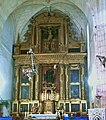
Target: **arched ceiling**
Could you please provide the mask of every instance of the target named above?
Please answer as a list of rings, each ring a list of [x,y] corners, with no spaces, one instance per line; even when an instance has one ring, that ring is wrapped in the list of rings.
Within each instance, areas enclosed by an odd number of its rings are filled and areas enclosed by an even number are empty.
[[[73,21],[79,29],[83,28],[84,30],[86,27],[87,22],[88,22],[86,17],[84,13],[74,4],[72,2],[60,1],[62,2],[58,1],[52,2],[53,1],[49,2],[51,1],[46,2],[46,1],[41,3],[39,0],[39,2],[31,1],[30,2],[26,2],[20,5],[21,6],[17,8],[12,14],[14,17],[15,15],[15,20],[17,24],[16,34],[17,32],[21,34],[22,30],[29,20],[33,15],[37,15],[44,12],[44,11],[48,11],[46,12],[50,11],[52,12],[56,10],[60,11],[63,15],[63,12],[66,16],[70,17],[70,21],[72,22]]]
[[[0,12],[3,16],[1,20],[2,23],[4,24],[10,20],[10,18],[11,18],[13,22],[12,22],[14,26],[14,39],[16,42],[18,34],[18,33],[21,34],[23,30],[28,23],[32,16],[37,15],[44,12],[45,11],[50,11],[52,12],[56,10],[57,11],[62,12],[60,13],[64,14],[70,18],[70,22],[74,23],[79,29],[80,31],[81,29],[81,27],[84,31],[86,37],[86,26],[89,22],[92,27],[92,20],[91,15],[89,9],[89,5],[87,8],[87,2],[90,0],[80,0],[82,1],[74,0],[40,0],[13,0],[1,0],[1,7]],[[3,25],[2,27],[4,27]]]

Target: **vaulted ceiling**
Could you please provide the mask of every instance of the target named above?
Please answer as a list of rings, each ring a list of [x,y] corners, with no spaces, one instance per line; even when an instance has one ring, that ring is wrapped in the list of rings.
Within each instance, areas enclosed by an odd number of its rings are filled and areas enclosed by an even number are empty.
[[[73,23],[79,30],[83,29],[85,37],[86,39],[86,28],[88,23],[91,32],[92,32],[94,24],[93,21],[94,21],[93,17],[96,16],[97,12],[98,12],[97,9],[98,3],[99,5],[99,6],[103,7],[103,1],[105,0],[101,0],[101,2],[100,2],[96,0],[92,1],[93,0],[0,0],[0,38],[1,38],[0,41],[2,43],[2,47],[4,47],[9,52],[11,51],[11,47],[13,44],[13,43],[17,41],[18,34],[22,35],[23,29],[25,30],[25,28],[32,16],[36,16],[44,12],[48,12],[58,11],[66,16],[68,16],[70,19],[70,23]],[[99,8],[98,9],[99,11]]]
[[[90,0],[29,0],[1,0],[0,5],[1,3],[0,7],[1,19],[0,18],[1,29],[5,29],[5,27],[9,24],[11,25],[11,29],[14,29],[12,35],[13,33],[14,39],[15,41],[17,38],[18,32],[20,35],[23,29],[29,21],[30,19],[33,15],[37,15],[42,13],[46,11],[50,11],[52,12],[56,10],[68,17],[70,18],[70,22],[73,22],[79,29],[84,28],[82,29],[86,31],[86,26],[88,22],[92,27],[92,9],[90,7]]]

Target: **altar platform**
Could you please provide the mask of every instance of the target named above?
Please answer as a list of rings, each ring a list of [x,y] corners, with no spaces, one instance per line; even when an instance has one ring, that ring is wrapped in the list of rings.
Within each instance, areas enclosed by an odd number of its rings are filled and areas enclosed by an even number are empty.
[[[58,115],[56,114],[30,114],[24,118],[24,120],[28,120],[30,118],[34,120],[46,120],[44,119],[49,120],[58,120]]]
[[[30,120],[28,119],[35,120],[89,120],[88,117],[89,116],[78,116],[80,117],[74,116],[68,116],[68,114],[64,114],[61,119],[61,116],[59,116],[56,114],[31,114],[27,117],[23,119],[26,120]]]

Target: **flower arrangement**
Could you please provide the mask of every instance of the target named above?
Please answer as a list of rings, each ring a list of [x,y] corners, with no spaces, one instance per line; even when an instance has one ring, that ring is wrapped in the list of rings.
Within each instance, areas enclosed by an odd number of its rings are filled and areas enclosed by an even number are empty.
[[[62,104],[60,104],[59,110],[63,110],[64,109],[64,105]]]

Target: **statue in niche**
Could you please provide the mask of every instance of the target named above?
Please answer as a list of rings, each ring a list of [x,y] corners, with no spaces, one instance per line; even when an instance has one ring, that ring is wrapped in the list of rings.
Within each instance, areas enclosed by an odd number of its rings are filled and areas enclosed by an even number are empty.
[[[55,76],[55,72],[50,66],[49,69],[45,72],[44,76],[44,80],[48,83],[54,83]]]
[[[49,30],[48,35],[49,46],[49,50],[51,50],[52,46],[52,42],[53,38],[51,37],[53,37],[52,32],[53,31]]]

